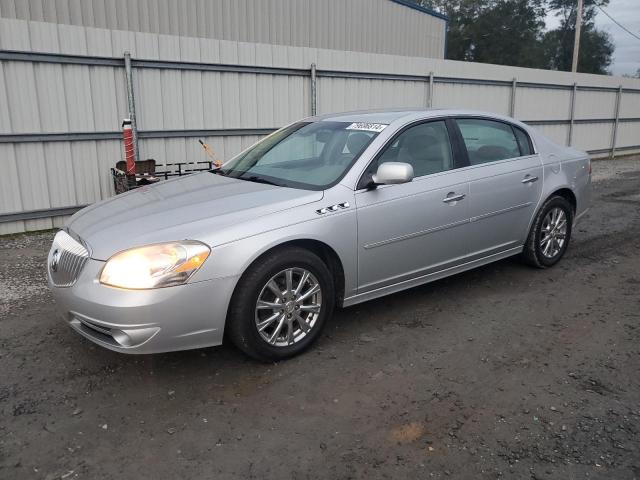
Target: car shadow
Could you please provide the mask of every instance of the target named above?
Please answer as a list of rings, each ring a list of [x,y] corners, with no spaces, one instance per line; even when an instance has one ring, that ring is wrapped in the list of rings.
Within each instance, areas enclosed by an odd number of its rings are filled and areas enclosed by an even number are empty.
[[[60,366],[69,372],[69,361],[79,371],[63,378],[76,381],[68,385],[86,385],[87,390],[94,390],[103,396],[115,391],[127,391],[138,405],[153,409],[156,402],[175,408],[198,409],[202,401],[231,405],[236,405],[239,399],[259,397],[276,388],[296,396],[301,376],[309,376],[305,382],[323,382],[338,369],[364,361],[396,357],[402,353],[393,351],[396,347],[383,340],[388,335],[405,342],[408,336],[423,335],[418,329],[446,329],[450,318],[440,313],[451,309],[457,316],[462,315],[456,305],[468,299],[481,301],[490,294],[498,298],[508,298],[506,294],[531,283],[533,275],[545,275],[543,270],[532,269],[513,259],[506,259],[483,267],[354,306],[337,310],[333,318],[329,320],[320,338],[307,352],[286,361],[274,363],[263,363],[249,358],[226,341],[222,346],[175,352],[147,355],[125,355],[91,344],[68,329],[68,342],[73,354]],[[169,404],[163,403],[173,391],[180,392],[181,403]]]

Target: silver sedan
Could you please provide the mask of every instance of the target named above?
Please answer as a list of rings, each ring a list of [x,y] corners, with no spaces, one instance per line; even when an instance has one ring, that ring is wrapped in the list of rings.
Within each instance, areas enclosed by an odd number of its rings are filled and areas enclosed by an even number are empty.
[[[525,124],[504,116],[463,110],[396,110],[325,115],[302,120],[276,131],[215,170],[167,181],[100,202],[77,213],[55,237],[48,259],[49,282],[61,314],[73,329],[88,339],[107,348],[126,353],[152,353],[219,345],[226,336],[243,351],[259,360],[279,360],[302,352],[316,340],[335,307],[344,307],[403,290],[517,254],[534,267],[552,267],[567,250],[575,221],[589,209],[591,161],[584,152],[558,145]]]

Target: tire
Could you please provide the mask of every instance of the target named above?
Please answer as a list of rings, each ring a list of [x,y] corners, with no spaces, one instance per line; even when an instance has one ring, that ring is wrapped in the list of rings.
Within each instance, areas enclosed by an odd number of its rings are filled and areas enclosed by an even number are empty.
[[[319,336],[327,319],[332,315],[335,303],[334,282],[329,268],[316,254],[299,247],[286,247],[268,253],[250,266],[240,279],[231,299],[226,328],[229,339],[243,352],[253,358],[262,361],[279,361],[299,354],[308,348]],[[318,286],[319,291],[303,298]],[[276,331],[280,325],[280,332]]]
[[[555,195],[547,199],[538,212],[534,220],[522,253],[523,260],[530,265],[539,268],[549,268],[556,264],[562,257],[566,251],[571,237],[574,214],[574,210],[571,204],[563,197]],[[554,214],[558,215],[557,220],[554,228]],[[560,228],[564,222],[564,227]]]

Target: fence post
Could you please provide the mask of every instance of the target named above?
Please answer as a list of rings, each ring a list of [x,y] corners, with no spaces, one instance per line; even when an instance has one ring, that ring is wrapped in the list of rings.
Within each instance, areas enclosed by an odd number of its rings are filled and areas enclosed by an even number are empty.
[[[311,67],[311,82],[310,86],[311,104],[311,115],[314,116],[317,114],[317,81],[316,64],[312,62]]]
[[[126,51],[124,53],[124,59],[126,80],[129,116],[133,136],[135,159],[139,161],[138,135],[136,115],[135,112],[135,100],[133,87],[133,83],[131,61],[131,57],[130,52]]]
[[[434,75],[434,73],[430,71],[429,76],[429,85],[427,101],[427,107],[432,109],[433,105]]]
[[[622,85],[620,85],[618,89],[616,97],[615,112],[615,118],[612,135],[611,144],[611,148],[610,159],[613,159],[615,155],[615,150],[617,137],[617,133],[619,121],[619,115],[620,105],[622,93]]]
[[[517,79],[513,77],[512,84],[511,94],[510,105],[510,116],[514,118],[515,118],[516,93],[517,87]]]
[[[573,133],[575,114],[575,105],[577,90],[577,83],[574,83],[573,85],[570,103],[570,120],[568,136],[568,146],[572,146]]]

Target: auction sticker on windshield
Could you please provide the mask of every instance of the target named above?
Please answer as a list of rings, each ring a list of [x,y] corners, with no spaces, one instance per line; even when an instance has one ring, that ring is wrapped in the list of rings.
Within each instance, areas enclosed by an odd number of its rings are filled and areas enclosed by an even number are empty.
[[[345,128],[348,130],[355,130],[366,131],[377,132],[377,133],[381,132],[386,128],[386,124],[371,123],[363,122],[356,122]]]

